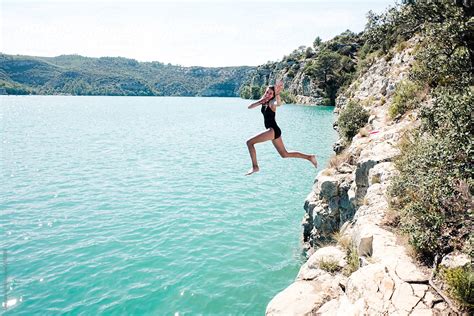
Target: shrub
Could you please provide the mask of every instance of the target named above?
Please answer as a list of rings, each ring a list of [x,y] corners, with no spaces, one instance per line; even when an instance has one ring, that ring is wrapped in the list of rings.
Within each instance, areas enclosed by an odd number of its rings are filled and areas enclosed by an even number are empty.
[[[296,103],[296,97],[291,93],[287,91],[281,91],[280,95],[283,102],[288,104],[292,104]]]
[[[329,106],[333,105],[331,99],[329,98],[323,98],[321,104],[324,105]]]
[[[470,155],[473,151],[472,139],[469,135],[471,126],[470,121],[471,106],[474,102],[472,94],[468,87],[462,95],[445,89],[434,93],[436,97],[432,105],[421,110],[422,123],[421,130],[405,136],[404,141],[400,143],[401,155],[394,161],[399,173],[393,180],[389,190],[390,195],[397,198],[392,200],[392,205],[400,210],[400,227],[409,234],[411,243],[420,255],[429,261],[437,254],[443,254],[455,249],[461,250],[469,237],[472,224],[472,198],[471,194],[473,185],[472,172],[472,164]]]
[[[473,236],[471,230],[473,223],[472,201],[473,183],[473,172],[472,155],[473,151],[471,113],[474,102],[472,90],[473,81],[472,72],[472,60],[473,50],[469,40],[471,18],[467,11],[456,6],[450,1],[417,1],[407,6],[407,11],[400,12],[396,21],[406,26],[415,26],[420,32],[422,42],[416,46],[414,51],[415,61],[410,73],[410,78],[414,83],[403,83],[398,87],[391,109],[391,116],[403,113],[416,105],[422,95],[417,94],[416,84],[429,86],[432,90],[433,100],[432,104],[426,104],[419,110],[422,121],[419,129],[407,137],[400,147],[401,154],[395,163],[400,175],[394,177],[389,190],[392,208],[400,211],[400,227],[409,235],[410,241],[419,255],[431,260],[438,254],[442,255],[455,249],[472,253]],[[381,37],[383,28],[374,15],[372,22],[377,32],[372,32],[374,40]]]
[[[347,250],[346,261],[347,259],[347,264],[344,269],[343,274],[347,276],[351,275],[352,273],[358,270],[360,265],[358,251],[357,253],[357,248],[351,245]]]
[[[319,267],[323,270],[332,273],[337,271],[340,270],[340,266],[338,265],[338,261],[332,258],[326,259],[322,258],[318,263]]]
[[[445,281],[448,286],[449,293],[459,301],[462,305],[471,309],[474,308],[474,272],[470,265],[466,267],[448,268],[441,266],[440,270],[440,274],[441,278]]]
[[[244,86],[242,87],[241,88],[240,93],[240,97],[244,99],[250,99],[251,97],[251,88],[248,86]]]
[[[381,178],[380,174],[376,174],[372,176],[371,181],[372,184],[380,183],[381,182]]]
[[[382,53],[382,51],[381,50],[377,50],[366,55],[359,61],[356,67],[356,73],[355,77],[358,77],[369,69],[372,65]]]
[[[422,100],[421,87],[412,81],[407,80],[405,81],[401,81],[397,86],[394,95],[392,103],[389,109],[389,114],[391,118],[393,118],[400,114],[402,115],[409,110],[415,109]]]
[[[342,109],[339,115],[337,123],[339,131],[346,140],[349,141],[356,135],[361,127],[365,126],[369,117],[369,112],[360,105],[352,100],[350,100],[346,106],[346,107]]]

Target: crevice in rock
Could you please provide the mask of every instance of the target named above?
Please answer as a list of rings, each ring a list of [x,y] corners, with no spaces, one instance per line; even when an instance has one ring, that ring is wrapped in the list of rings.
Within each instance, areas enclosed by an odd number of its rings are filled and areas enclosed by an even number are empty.
[[[339,282],[339,286],[345,294],[346,291],[346,288],[344,284],[340,283]]]
[[[409,314],[411,314],[419,303],[422,301],[422,298],[419,298],[419,300],[417,302],[411,309],[408,313]]]

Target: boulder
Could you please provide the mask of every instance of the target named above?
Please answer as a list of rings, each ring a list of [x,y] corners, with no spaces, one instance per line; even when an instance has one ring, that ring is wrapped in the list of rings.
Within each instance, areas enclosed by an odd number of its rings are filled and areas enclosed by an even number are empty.
[[[319,198],[328,200],[333,197],[337,195],[338,191],[338,178],[333,176],[322,176],[322,175],[318,177],[318,184]]]
[[[457,252],[455,253],[451,253],[445,256],[442,260],[440,264],[448,268],[455,268],[467,266],[467,265],[471,264],[471,260],[469,256],[466,254]]]
[[[386,313],[390,304],[390,299],[395,289],[395,283],[386,270],[385,266],[381,264],[372,264],[360,268],[349,277],[346,289],[346,295],[351,302],[355,302],[362,298],[365,300],[365,309],[369,315]]]
[[[281,292],[276,295],[268,304],[266,310],[266,315],[310,315],[314,313],[325,303],[337,297],[342,294],[342,290],[339,286],[338,280],[326,272],[320,274],[317,279],[310,281],[306,281],[300,280],[293,283]]]
[[[328,246],[321,248],[317,249],[314,254],[310,257],[306,263],[310,268],[319,268],[319,263],[322,261],[333,261],[337,262],[340,267],[342,268],[347,265],[345,258],[346,254],[340,247],[334,246]]]

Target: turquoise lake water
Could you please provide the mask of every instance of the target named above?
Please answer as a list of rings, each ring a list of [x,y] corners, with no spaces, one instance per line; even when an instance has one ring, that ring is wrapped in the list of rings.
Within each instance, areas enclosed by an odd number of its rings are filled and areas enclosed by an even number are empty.
[[[1,246],[8,256],[2,258],[0,294],[3,302],[6,296],[12,305],[4,315],[54,314],[119,315],[263,314],[270,299],[293,281],[304,259],[300,238],[304,201],[313,184],[315,176],[331,155],[336,135],[332,128],[333,119],[332,108],[285,105],[278,109],[276,117],[287,149],[317,154],[320,166],[317,171],[308,161],[300,159],[281,159],[270,141],[256,146],[260,172],[251,176],[243,175],[252,166],[245,141],[265,128],[259,107],[248,111],[249,101],[235,98],[126,97],[4,96],[0,98],[1,166]]]

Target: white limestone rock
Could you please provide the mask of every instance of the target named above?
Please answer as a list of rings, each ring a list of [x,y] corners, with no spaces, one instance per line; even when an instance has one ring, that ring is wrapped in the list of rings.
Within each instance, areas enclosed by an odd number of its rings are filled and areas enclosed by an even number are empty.
[[[328,247],[319,248],[308,260],[306,264],[311,268],[319,268],[320,261],[332,261],[337,262],[340,268],[346,267],[347,263],[345,259],[346,254],[340,247],[334,246],[326,246]]]
[[[457,253],[452,253],[445,256],[442,260],[441,265],[442,265],[448,268],[455,268],[467,266],[467,265],[471,264],[471,259],[467,254],[456,252]]]
[[[328,273],[327,272],[320,275],[316,280],[308,281],[297,281],[293,283],[284,290],[276,295],[268,304],[266,310],[266,315],[310,315],[315,312],[325,303],[337,297],[342,294],[342,289],[339,287],[338,280]]]

